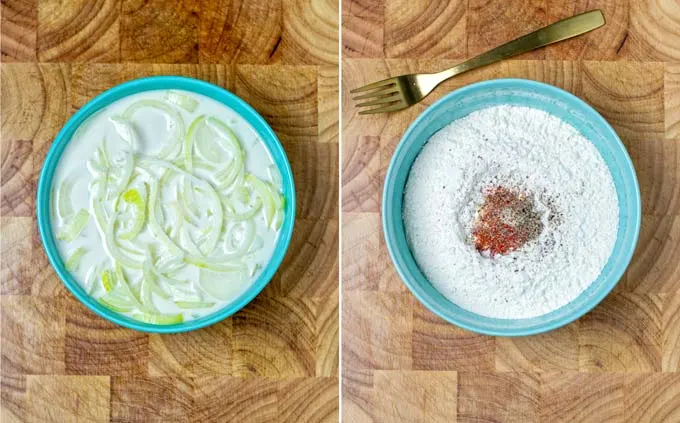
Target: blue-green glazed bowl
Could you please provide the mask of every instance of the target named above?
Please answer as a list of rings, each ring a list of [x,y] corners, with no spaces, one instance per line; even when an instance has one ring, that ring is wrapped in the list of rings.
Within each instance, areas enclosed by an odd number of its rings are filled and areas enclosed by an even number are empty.
[[[190,78],[174,76],[156,76],[129,81],[108,90],[93,99],[77,111],[60,131],[48,152],[40,174],[37,193],[37,215],[39,230],[42,242],[50,262],[63,282],[73,295],[95,313],[122,326],[145,332],[168,333],[184,332],[201,328],[218,322],[232,315],[249,303],[270,281],[280,265],[290,243],[295,219],[295,190],[292,171],[283,147],[274,132],[262,117],[250,106],[240,98],[222,88],[206,82]],[[55,244],[50,218],[50,200],[53,176],[61,155],[78,127],[89,117],[98,111],[120,99],[140,92],[170,89],[183,90],[203,95],[223,104],[244,118],[254,129],[268,148],[282,176],[283,194],[286,199],[284,219],[273,255],[259,276],[249,288],[224,308],[201,318],[171,325],[155,325],[137,321],[104,307],[87,294],[67,270]]]
[[[453,324],[478,333],[500,336],[524,336],[550,331],[574,321],[595,307],[615,286],[629,264],[637,242],[641,223],[641,198],[635,171],[627,151],[616,133],[600,114],[580,99],[567,92],[553,86],[533,81],[517,79],[497,79],[473,84],[457,90],[445,96],[424,111],[406,131],[391,160],[384,187],[382,209],[382,221],[389,254],[402,280],[418,299],[434,313]],[[403,190],[412,164],[423,146],[432,135],[446,125],[477,110],[501,104],[507,104],[541,109],[558,117],[574,126],[597,148],[612,174],[620,207],[618,234],[612,254],[598,278],[579,296],[568,304],[552,312],[538,317],[525,319],[504,319],[490,318],[467,311],[448,300],[434,288],[419,269],[407,243],[402,218]]]

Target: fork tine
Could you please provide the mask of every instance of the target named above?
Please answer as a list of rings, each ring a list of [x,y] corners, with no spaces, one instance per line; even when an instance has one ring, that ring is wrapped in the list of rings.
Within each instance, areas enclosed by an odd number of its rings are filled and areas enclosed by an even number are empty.
[[[359,113],[360,115],[380,113],[384,113],[401,110],[407,108],[408,104],[400,100],[398,103],[392,105],[384,106],[376,108],[369,110],[360,111]]]
[[[390,85],[375,90],[368,93],[353,97],[353,100],[356,101],[365,99],[370,98],[375,98],[383,96],[392,94],[399,91]]]
[[[401,95],[398,91],[392,93],[388,96],[382,96],[372,101],[365,102],[357,104],[356,107],[362,107],[378,105],[395,102],[401,100]]]
[[[380,87],[384,87],[394,85],[396,84],[395,79],[396,78],[390,78],[368,84],[364,86],[351,90],[350,93],[353,93],[366,91],[374,89]]]

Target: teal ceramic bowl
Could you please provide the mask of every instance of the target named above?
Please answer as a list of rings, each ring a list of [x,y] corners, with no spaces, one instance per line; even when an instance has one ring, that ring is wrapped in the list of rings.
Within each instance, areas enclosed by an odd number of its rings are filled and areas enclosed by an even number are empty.
[[[383,227],[390,256],[402,280],[418,299],[433,312],[449,322],[466,329],[480,333],[499,336],[522,336],[550,331],[574,321],[595,307],[615,286],[629,264],[638,239],[641,220],[641,198],[635,171],[627,151],[616,133],[600,114],[580,99],[554,86],[527,80],[513,79],[498,79],[473,84],[450,93],[425,110],[406,131],[391,160],[384,187],[382,210]],[[524,319],[503,319],[489,318],[464,310],[447,299],[430,284],[419,269],[409,249],[402,220],[403,190],[412,164],[422,147],[433,134],[446,125],[477,110],[501,104],[524,106],[544,110],[571,124],[595,145],[609,168],[614,180],[620,208],[618,235],[612,254],[598,278],[578,297],[570,303],[552,312],[539,317]]]
[[[157,76],[130,81],[117,86],[96,97],[77,111],[60,131],[47,154],[39,179],[37,194],[37,215],[39,230],[42,242],[50,262],[63,282],[73,295],[95,313],[122,326],[145,332],[168,333],[183,332],[198,329],[219,322],[241,309],[260,293],[274,275],[281,263],[291,240],[295,216],[295,191],[292,171],[283,147],[274,132],[266,122],[251,106],[235,95],[215,85],[195,79],[175,76]],[[244,118],[254,129],[268,148],[282,176],[283,192],[286,199],[285,216],[272,257],[259,276],[247,290],[224,308],[198,319],[172,325],[155,325],[137,321],[104,307],[87,294],[67,270],[55,244],[50,218],[50,201],[53,176],[61,155],[78,127],[89,117],[103,108],[120,99],[141,92],[165,89],[177,89],[201,94],[225,105]]]

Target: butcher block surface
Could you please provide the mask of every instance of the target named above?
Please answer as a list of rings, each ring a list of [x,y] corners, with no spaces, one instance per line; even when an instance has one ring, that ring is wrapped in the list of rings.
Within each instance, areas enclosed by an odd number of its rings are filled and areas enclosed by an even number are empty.
[[[1,422],[205,422],[338,421],[338,121],[338,6],[337,1],[281,0],[136,1],[132,0],[72,1],[38,0],[2,0],[1,110],[2,118],[1,217]],[[120,327],[90,312],[67,291],[48,262],[38,235],[35,213],[36,184],[43,160],[59,129],[76,110],[99,93],[121,82],[151,75],[181,75],[202,79],[230,90],[254,107],[269,122],[281,141],[292,165],[297,194],[297,214],[292,242],[283,263],[273,280],[254,301],[230,318],[207,328],[178,335],[149,335]]]
[[[680,4],[675,0],[632,0],[554,1],[550,0],[482,1],[343,0],[342,157],[342,208],[343,212],[342,393],[343,420],[349,422],[680,422],[680,144]],[[389,258],[381,229],[380,210],[383,182],[391,156],[406,128],[426,107],[450,91],[473,82],[502,77],[526,78],[553,84],[575,94],[597,109],[617,131],[632,157],[640,183],[643,206],[642,228],[637,249],[628,271],[612,293],[591,312],[568,326],[544,335],[512,339],[478,335],[450,325],[421,305],[400,280]],[[445,83],[421,103],[402,112],[359,117],[348,90],[380,79],[405,73],[438,71],[549,23],[596,7],[602,9],[608,24],[588,35],[466,74]]]

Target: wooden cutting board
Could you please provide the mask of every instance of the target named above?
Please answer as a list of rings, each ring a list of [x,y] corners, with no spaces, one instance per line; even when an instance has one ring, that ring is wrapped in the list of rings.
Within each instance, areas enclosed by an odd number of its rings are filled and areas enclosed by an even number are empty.
[[[343,4],[343,149],[342,153],[343,271],[342,339],[343,343],[343,419],[349,422],[586,422],[680,422],[680,208],[680,3],[674,0],[586,1],[461,1],[345,0]],[[423,307],[401,282],[389,259],[380,226],[381,191],[386,170],[394,150],[407,126],[430,104],[453,89],[476,81],[504,77],[526,78],[550,83],[572,92],[596,108],[618,132],[633,159],[641,187],[644,213],[639,244],[627,273],[615,289],[597,308],[573,324],[544,335],[515,339],[480,336],[448,324]],[[553,21],[594,8],[603,9],[608,25],[588,35],[455,78],[437,89],[426,101],[402,112],[386,115],[358,116],[348,91],[363,84],[398,74],[439,70]]]
[[[316,2],[312,9],[306,0],[218,1],[142,1],[116,0],[63,2],[50,0],[10,0],[2,2],[2,66],[1,269],[1,421],[78,422],[338,421],[338,286],[337,247],[338,236],[337,1]],[[149,335],[121,328],[93,314],[70,295],[50,267],[39,240],[35,217],[35,185],[46,153],[58,131],[72,113],[97,94],[123,81],[151,75],[184,75],[206,80],[232,91],[253,106],[269,122],[281,140],[292,165],[297,193],[297,218],[291,247],[275,278],[255,300],[231,318],[205,329],[178,335]]]

